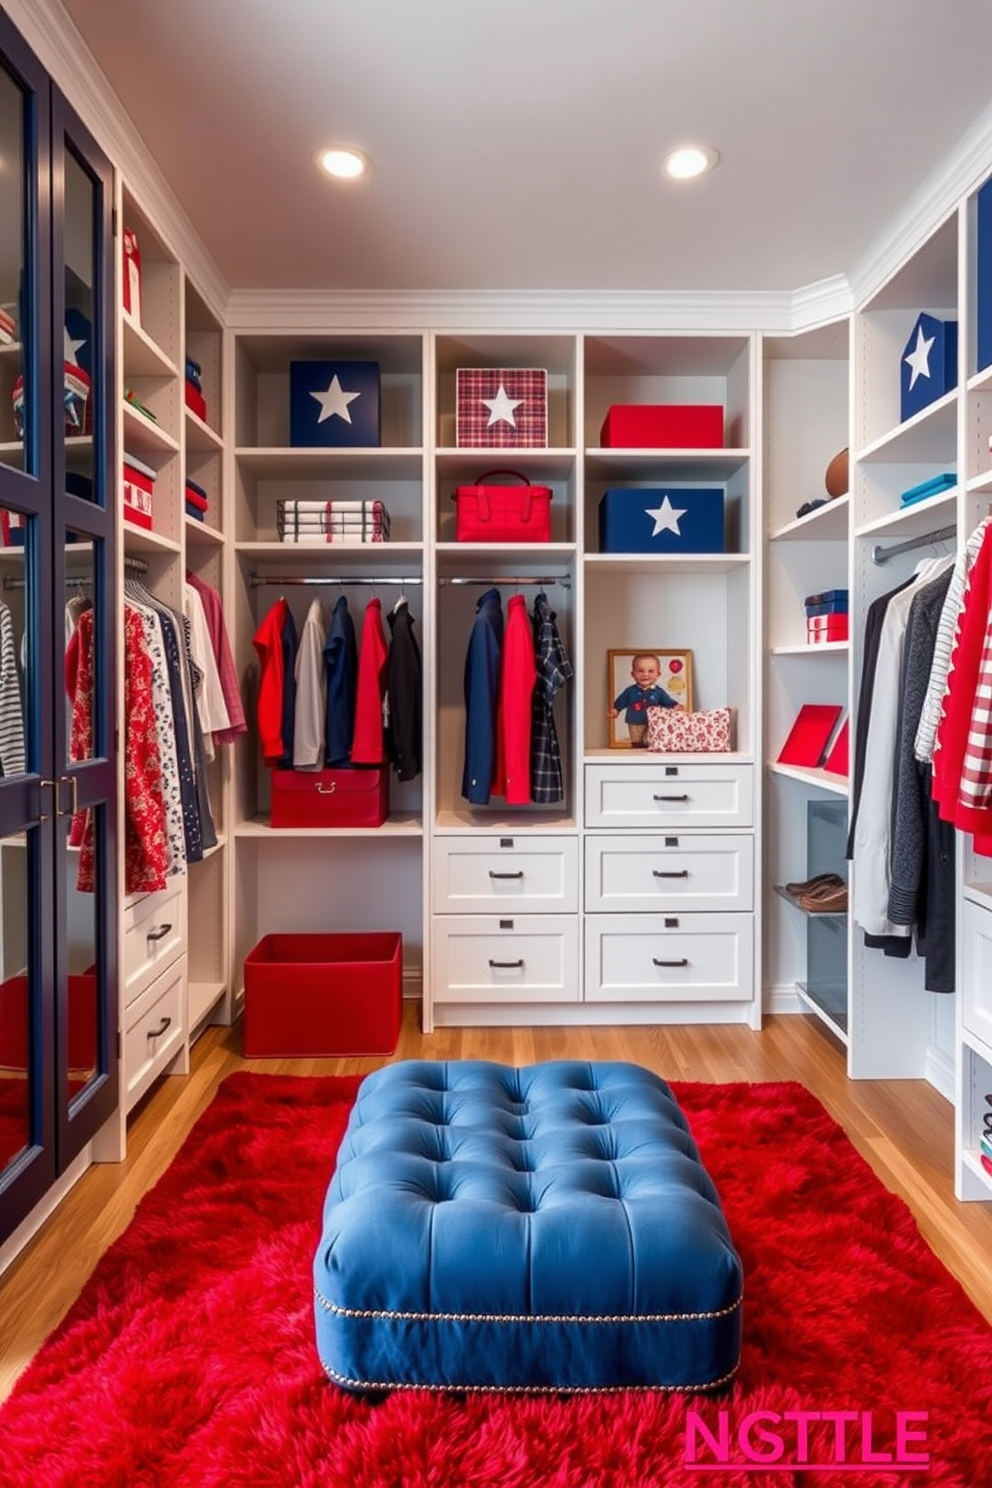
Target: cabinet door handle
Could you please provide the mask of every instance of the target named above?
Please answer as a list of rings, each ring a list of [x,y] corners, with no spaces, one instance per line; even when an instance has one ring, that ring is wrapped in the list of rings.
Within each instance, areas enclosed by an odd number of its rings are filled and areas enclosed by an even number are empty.
[[[59,806],[58,795],[58,783],[54,780],[43,779],[39,781],[39,792],[47,787],[52,788],[55,807],[54,815],[59,816],[62,814]],[[53,813],[44,813],[39,810],[38,822],[39,824],[51,819]]]
[[[653,800],[660,802],[686,802],[690,798],[686,792],[681,794],[673,794],[669,795],[653,794]]]
[[[163,1016],[159,1025],[156,1029],[149,1030],[146,1035],[149,1040],[157,1038],[164,1034],[171,1025],[172,1019],[168,1016]]]
[[[490,958],[488,963],[491,969],[521,969],[524,965],[524,961],[522,958],[515,961],[497,961]]]
[[[523,879],[524,875],[523,870],[502,872],[489,870],[489,876],[491,879],[504,880],[514,880]]]
[[[172,929],[171,923],[165,922],[154,931],[146,933],[146,941],[151,942],[156,942],[162,940]]]
[[[660,967],[672,967],[676,968],[688,966],[689,963],[687,958],[668,960],[656,958],[652,958],[654,965]]]
[[[688,878],[689,874],[689,870],[683,869],[684,870],[670,871],[652,870],[653,876],[657,878],[670,879],[675,879]]]
[[[79,809],[78,802],[78,774],[62,776],[58,783],[60,789],[63,784],[69,783],[71,794],[71,805],[69,809],[70,814],[76,815]]]

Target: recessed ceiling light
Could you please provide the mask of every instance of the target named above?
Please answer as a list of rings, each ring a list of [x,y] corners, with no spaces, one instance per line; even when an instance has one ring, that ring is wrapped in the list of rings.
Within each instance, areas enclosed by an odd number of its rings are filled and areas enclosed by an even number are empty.
[[[711,170],[718,163],[719,157],[717,150],[707,146],[690,145],[678,148],[670,152],[663,161],[663,171],[670,178],[676,180],[687,180],[695,178]]]
[[[335,145],[321,148],[315,152],[315,160],[322,170],[336,179],[345,180],[354,180],[368,174],[372,162],[360,151],[350,146]]]

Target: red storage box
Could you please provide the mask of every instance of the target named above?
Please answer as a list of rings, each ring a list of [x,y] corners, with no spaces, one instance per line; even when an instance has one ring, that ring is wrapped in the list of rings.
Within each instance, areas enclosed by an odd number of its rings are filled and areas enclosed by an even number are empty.
[[[271,826],[276,827],[379,827],[389,815],[389,770],[383,767],[371,769],[326,769],[321,771],[271,770]]]
[[[837,614],[809,617],[807,621],[807,641],[811,644],[845,641],[849,640],[849,618],[847,614]]]
[[[244,1054],[248,1057],[355,1057],[393,1054],[398,1041],[402,1009],[402,936],[397,932],[303,933],[265,935],[244,960]]]
[[[601,430],[600,442],[603,448],[719,448],[724,445],[724,408],[719,405],[614,405],[609,408]]]
[[[531,484],[526,476],[514,470],[493,470],[480,477],[477,484],[456,487],[452,497],[456,505],[456,540],[463,542],[550,542],[550,507],[552,492],[548,487]],[[511,476],[523,484],[517,486],[487,484],[494,476]]]
[[[146,529],[153,528],[153,514],[152,501],[156,472],[132,456],[125,454],[123,469],[123,516],[129,521]]]
[[[207,416],[207,408],[204,395],[187,379],[184,385],[185,403],[202,421],[206,422]]]

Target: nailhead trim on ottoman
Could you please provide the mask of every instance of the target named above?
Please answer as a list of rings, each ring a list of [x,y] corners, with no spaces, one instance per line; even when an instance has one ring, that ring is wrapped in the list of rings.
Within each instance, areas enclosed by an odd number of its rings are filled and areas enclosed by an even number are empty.
[[[555,1061],[518,1069],[488,1062],[403,1061],[383,1068],[361,1082],[325,1203],[323,1233],[314,1262],[317,1347],[326,1372],[338,1384],[356,1390],[403,1388],[583,1391],[623,1388],[698,1390],[723,1385],[738,1368],[742,1330],[742,1272],[713,1183],[703,1167],[681,1110],[664,1080],[628,1063]]]

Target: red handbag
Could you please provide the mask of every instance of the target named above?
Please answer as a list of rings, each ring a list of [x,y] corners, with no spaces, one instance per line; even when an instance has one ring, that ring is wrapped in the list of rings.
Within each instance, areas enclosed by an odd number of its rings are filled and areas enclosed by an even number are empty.
[[[526,476],[514,470],[493,470],[481,476],[476,484],[456,487],[452,497],[456,505],[456,540],[462,542],[550,542],[550,506],[552,495],[551,488],[530,483]],[[523,483],[519,486],[486,484],[495,476],[511,476]]]
[[[382,825],[389,813],[389,769],[384,767],[371,769],[328,769],[320,771],[271,770],[271,827],[376,827]]]

